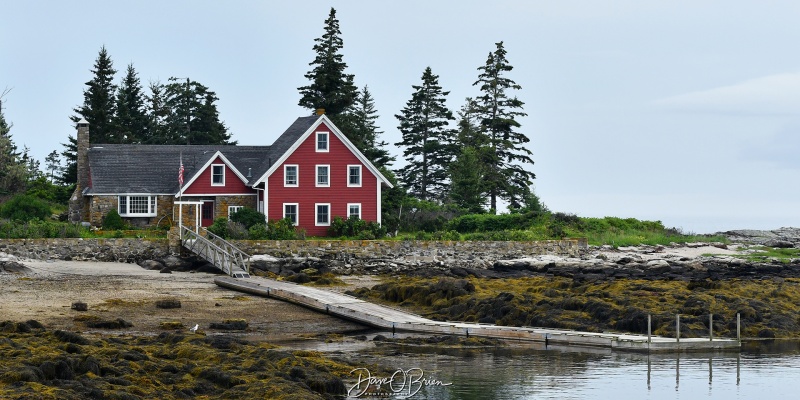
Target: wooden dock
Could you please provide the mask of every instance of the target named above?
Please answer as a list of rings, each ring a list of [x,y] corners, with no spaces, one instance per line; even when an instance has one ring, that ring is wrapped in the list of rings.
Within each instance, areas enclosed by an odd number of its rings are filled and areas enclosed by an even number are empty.
[[[525,327],[513,327],[484,324],[434,321],[411,313],[372,303],[347,295],[317,288],[292,283],[257,277],[246,279],[236,279],[228,277],[217,277],[214,282],[219,286],[243,292],[287,301],[335,316],[393,332],[397,331],[482,337],[509,340],[531,341],[557,345],[602,347],[626,351],[653,352],[714,351],[718,350],[739,351],[741,345],[736,339],[714,338],[682,338],[678,340],[666,337],[641,335],[617,333],[597,333],[566,330]]]

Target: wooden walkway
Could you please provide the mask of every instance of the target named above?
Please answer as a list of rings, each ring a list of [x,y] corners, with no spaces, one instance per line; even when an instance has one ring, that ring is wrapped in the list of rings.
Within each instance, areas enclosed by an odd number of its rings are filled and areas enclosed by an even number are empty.
[[[617,350],[647,352],[673,352],[718,350],[739,351],[741,345],[737,340],[720,338],[683,338],[679,341],[674,338],[651,336],[650,340],[644,335],[613,333],[596,333],[565,330],[524,327],[512,327],[484,324],[434,321],[406,312],[368,302],[348,295],[292,283],[257,277],[246,279],[236,279],[228,277],[217,277],[214,282],[219,286],[243,292],[287,301],[338,317],[362,323],[366,325],[391,331],[402,331],[435,334],[443,334],[541,342],[556,345],[604,347]]]

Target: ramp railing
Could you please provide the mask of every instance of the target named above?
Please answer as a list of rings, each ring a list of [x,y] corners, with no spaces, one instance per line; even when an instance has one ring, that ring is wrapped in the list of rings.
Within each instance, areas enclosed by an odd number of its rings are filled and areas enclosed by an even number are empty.
[[[220,237],[204,229],[206,236],[201,235],[186,227],[182,227],[182,243],[183,247],[204,259],[230,276],[237,278],[245,278],[249,277],[249,266],[248,261],[250,256],[242,251],[232,244]]]

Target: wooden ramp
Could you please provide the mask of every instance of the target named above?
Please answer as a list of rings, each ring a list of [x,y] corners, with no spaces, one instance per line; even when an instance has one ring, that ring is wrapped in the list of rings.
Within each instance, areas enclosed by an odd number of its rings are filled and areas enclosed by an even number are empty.
[[[227,274],[235,278],[250,278],[248,261],[250,256],[222,238],[204,229],[205,236],[186,227],[181,227],[181,243],[183,248],[197,255]]]
[[[737,340],[720,338],[683,338],[679,341],[674,338],[655,336],[648,337],[644,335],[613,333],[596,333],[554,329],[523,327],[512,327],[484,324],[434,321],[417,315],[368,302],[348,295],[292,283],[257,277],[246,279],[234,279],[227,277],[217,277],[214,282],[219,286],[252,294],[274,298],[290,302],[332,315],[390,331],[401,331],[436,334],[444,334],[542,342],[555,345],[586,346],[603,347],[619,350],[649,352],[670,352],[724,350],[739,351],[741,345]]]

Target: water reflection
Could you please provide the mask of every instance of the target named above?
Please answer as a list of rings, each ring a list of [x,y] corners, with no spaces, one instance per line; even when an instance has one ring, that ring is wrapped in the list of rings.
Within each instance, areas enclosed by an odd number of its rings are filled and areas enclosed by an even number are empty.
[[[420,368],[428,376],[444,382],[452,382],[452,386],[424,387],[411,399],[581,399],[588,398],[639,399],[709,398],[732,399],[759,398],[769,393],[770,397],[795,398],[800,389],[800,342],[752,342],[744,346],[741,354],[732,353],[642,354],[613,352],[605,349],[577,349],[531,344],[498,348],[464,349],[439,347],[380,344],[369,350],[361,350],[359,358],[367,363],[379,364],[390,370]]]

